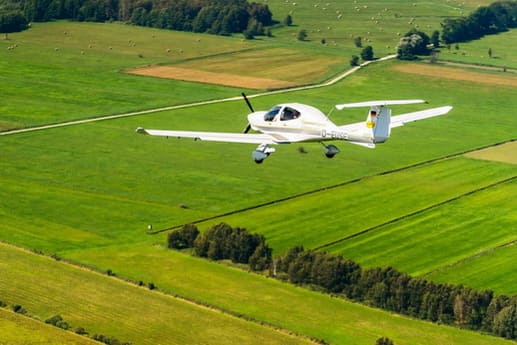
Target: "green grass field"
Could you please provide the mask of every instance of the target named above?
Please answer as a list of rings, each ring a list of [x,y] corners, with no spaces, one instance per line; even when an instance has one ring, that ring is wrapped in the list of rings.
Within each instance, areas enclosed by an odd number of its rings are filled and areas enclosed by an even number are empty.
[[[282,252],[296,245],[303,245],[307,248],[320,247],[351,236],[376,226],[419,211],[515,175],[515,167],[511,165],[503,165],[457,158],[381,176],[366,178],[360,181],[293,199],[229,216],[222,217],[199,225],[203,229],[219,222],[244,226],[251,231],[263,233],[275,250]],[[372,248],[371,244],[359,243],[357,251],[366,256],[370,251],[379,255],[382,251]],[[340,243],[330,250],[355,258],[354,254],[346,249],[340,250],[344,243]],[[389,248],[393,246],[392,242],[385,239],[377,242]],[[382,258],[373,264],[384,265],[390,264]],[[514,205],[509,204],[505,211],[510,211]],[[411,257],[418,257],[419,253],[411,253]],[[394,239],[393,243],[400,243],[400,239]],[[456,223],[452,218],[449,223]],[[508,197],[512,192],[503,195]],[[405,258],[409,263],[412,259]]]
[[[273,32],[278,38],[288,44],[292,44],[296,37],[297,32],[301,29],[305,29],[308,34],[309,45],[322,48],[321,40],[326,39],[326,47],[335,49],[346,50],[348,59],[353,54],[358,55],[361,49],[356,48],[353,39],[359,35],[363,40],[363,46],[372,45],[374,52],[380,56],[394,53],[401,36],[415,27],[431,35],[432,31],[440,29],[440,23],[445,17],[466,15],[480,5],[488,5],[490,1],[469,0],[465,1],[448,0],[403,2],[398,0],[386,1],[375,0],[359,1],[320,1],[304,2],[277,0],[268,0],[268,4],[278,21],[283,21],[288,14],[292,16],[294,25]]]
[[[389,142],[374,150],[338,143],[343,152],[331,161],[323,157],[320,144],[303,145],[308,154],[299,154],[299,145],[282,146],[260,167],[251,161],[253,146],[169,140],[134,135],[135,127],[229,131],[243,131],[248,110],[244,102],[237,101],[135,117],[0,137],[0,239],[69,258],[131,279],[154,282],[160,289],[277,325],[300,334],[338,344],[372,344],[379,336],[389,336],[398,344],[504,344],[504,340],[395,316],[162,248],[166,237],[145,235],[148,223],[159,229],[202,219],[362,178],[358,182],[225,218],[231,224],[264,233],[278,254],[292,245],[319,246],[516,175],[516,166],[459,157],[380,176],[384,172],[511,139],[517,122],[506,110],[516,108],[515,88],[449,80],[401,73],[394,69],[399,61],[371,65],[334,86],[251,99],[257,110],[288,99],[314,105],[326,112],[338,103],[375,99],[426,98],[432,105],[395,108],[396,113],[449,104],[455,107],[449,115],[395,129]],[[332,25],[324,16],[316,17],[311,4],[300,4],[294,9],[280,1],[268,2],[279,20],[291,10],[298,26],[274,30],[276,38],[245,42],[240,39],[161,31],[115,24],[57,23],[36,24],[26,32],[10,35],[11,41],[0,41],[0,64],[3,101],[0,107],[0,129],[6,129],[238,95],[239,89],[124,75],[126,68],[149,64],[189,64],[214,62],[212,69],[223,68],[226,56],[250,56],[267,61],[280,51],[298,56],[317,52],[331,61],[343,57],[345,69],[350,55],[357,52],[349,35],[373,28],[360,22],[371,21],[369,10],[382,11],[387,2],[368,3],[369,8]],[[176,343],[212,343],[216,337],[224,343],[234,334],[244,343],[297,340],[258,325],[188,305],[184,302],[2,245],[1,300],[21,304],[42,319],[57,313],[46,301],[53,301],[67,321],[130,341],[150,337],[156,344],[174,332]],[[354,240],[381,246],[398,245],[390,236],[413,236],[414,242],[426,238],[410,231],[415,224],[436,237],[429,249],[416,245],[404,255],[394,256],[391,265],[437,280],[493,289],[499,293],[515,293],[512,266],[515,246],[496,247],[515,239],[510,232],[515,205],[506,201],[516,192],[514,182],[482,191],[380,228]],[[377,53],[389,53],[387,46],[399,40],[391,34],[409,29],[408,18],[422,13],[415,21],[431,29],[445,16],[459,13],[459,3],[402,5],[395,0],[392,8],[407,11],[401,18],[381,13],[381,20],[396,23],[371,39]],[[376,256],[347,240],[330,249],[348,256],[348,251],[364,265],[384,264],[382,253]],[[339,124],[364,120],[363,111],[334,112],[330,118]],[[310,42],[297,42],[291,35],[302,27],[301,21],[308,24]],[[30,283],[42,277],[63,277],[52,281],[56,289]],[[315,82],[337,71],[336,65],[313,75]],[[331,25],[334,37],[316,31],[321,25]],[[183,320],[165,325],[159,320],[176,318],[180,307]],[[442,248],[456,245],[453,257],[443,256]],[[493,204],[500,206],[499,218],[490,218]],[[200,334],[186,332],[189,319]],[[121,304],[112,298],[122,294],[130,303]],[[144,305],[152,308],[144,314],[135,311]],[[325,13],[337,16],[335,3]],[[489,233],[490,241],[480,242],[481,235]],[[466,8],[473,8],[479,3],[467,0]],[[19,46],[14,50],[3,49],[15,43]],[[288,64],[277,73],[289,73]],[[465,224],[441,219],[453,219],[465,220]],[[122,328],[110,319],[127,323]],[[428,219],[441,227],[438,233]],[[375,212],[381,204],[385,214]],[[320,45],[324,36],[330,44]],[[389,237],[379,241],[374,235]]]
[[[453,44],[450,49],[442,48],[439,59],[468,63],[484,65],[497,66],[500,70],[504,67],[513,69],[514,71],[517,67],[517,49],[513,43],[517,38],[517,33],[515,29],[507,32],[496,35],[487,36],[480,40],[476,40],[468,43],[460,43],[458,50]],[[492,48],[492,58],[490,58],[488,52]],[[511,74],[515,76],[515,71]]]

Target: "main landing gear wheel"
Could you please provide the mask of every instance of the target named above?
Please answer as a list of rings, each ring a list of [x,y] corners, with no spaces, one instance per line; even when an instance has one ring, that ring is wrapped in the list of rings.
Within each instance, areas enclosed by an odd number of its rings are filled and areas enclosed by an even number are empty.
[[[331,145],[324,145],[324,153],[326,157],[330,159],[340,152],[340,151],[335,145],[329,144]]]

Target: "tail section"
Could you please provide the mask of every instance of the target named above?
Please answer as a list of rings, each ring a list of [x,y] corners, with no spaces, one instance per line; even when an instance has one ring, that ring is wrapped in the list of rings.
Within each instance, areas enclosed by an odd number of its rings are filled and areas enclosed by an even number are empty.
[[[374,143],[382,143],[386,141],[390,136],[391,109],[381,106],[371,106],[366,122],[366,126],[371,132],[371,137]]]

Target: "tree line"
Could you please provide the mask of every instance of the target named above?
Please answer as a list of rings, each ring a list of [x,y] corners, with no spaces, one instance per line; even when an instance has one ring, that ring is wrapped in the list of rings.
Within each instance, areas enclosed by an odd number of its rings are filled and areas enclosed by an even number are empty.
[[[257,271],[269,271],[270,275],[297,285],[308,286],[318,290],[337,295],[371,306],[425,320],[486,332],[510,339],[517,339],[517,296],[494,295],[490,290],[479,291],[465,286],[433,282],[420,278],[412,277],[391,267],[362,269],[360,265],[350,259],[320,251],[306,250],[301,246],[293,247],[284,254],[272,259],[272,252],[262,235],[248,233],[245,229],[237,228],[221,223],[207,230],[202,235],[194,225],[187,225],[170,233],[168,237],[168,247],[177,249],[192,248],[195,255],[215,260],[228,259],[240,263],[248,263],[251,269]]]
[[[517,28],[517,1],[511,0],[501,1],[493,3],[488,6],[481,6],[468,16],[453,19],[449,18],[444,20],[442,24],[442,39],[446,44],[469,41],[480,38],[486,35],[494,34],[506,31],[511,28]]]
[[[453,18],[447,18],[442,23],[441,41],[448,45],[452,43],[463,42],[481,38],[486,35],[507,31],[508,29],[517,27],[517,1],[511,0],[506,1],[500,1],[493,3],[488,6],[482,6],[477,9],[467,17]],[[418,58],[417,55],[428,55],[432,53],[434,49],[440,47],[440,31],[434,31],[430,37],[423,32],[416,29],[412,29],[401,38],[397,47],[397,58],[404,60],[413,60]]]
[[[257,271],[261,271],[269,268],[272,261],[272,250],[266,243],[264,236],[257,234],[250,234],[246,229],[238,227],[234,228],[224,223],[221,223],[210,228],[201,234],[195,225],[186,225],[179,229],[171,232],[168,236],[168,248],[179,249],[193,248],[195,255],[213,260],[230,260],[235,263],[248,264],[251,270]]]
[[[67,19],[77,21],[103,22],[110,21],[119,21],[142,26],[147,26],[156,28],[226,35],[248,31],[256,35],[264,34],[264,27],[273,24],[271,12],[266,4],[250,3],[246,0],[161,0],[157,1],[147,0],[9,0],[2,3],[3,12],[13,12],[22,13],[28,21],[42,22],[60,19]]]

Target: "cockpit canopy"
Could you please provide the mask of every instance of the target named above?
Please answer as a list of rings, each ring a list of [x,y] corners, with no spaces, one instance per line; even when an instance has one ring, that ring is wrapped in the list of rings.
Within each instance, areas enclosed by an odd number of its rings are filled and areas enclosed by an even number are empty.
[[[264,121],[274,121],[277,117],[279,114],[279,120],[282,121],[294,120],[300,117],[300,112],[292,107],[288,106],[283,106],[277,105],[270,109],[264,116]]]

